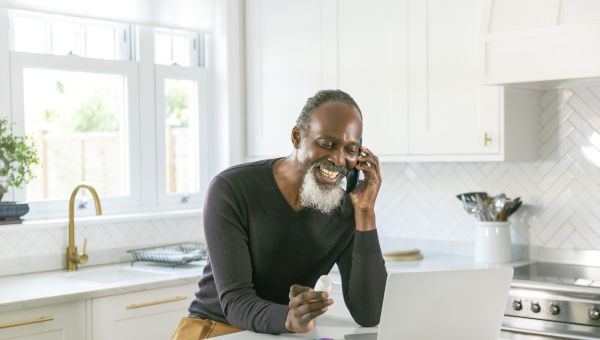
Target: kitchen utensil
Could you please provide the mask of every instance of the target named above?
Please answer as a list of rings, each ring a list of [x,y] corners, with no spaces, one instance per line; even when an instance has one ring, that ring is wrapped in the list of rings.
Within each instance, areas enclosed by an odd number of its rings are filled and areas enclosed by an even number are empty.
[[[460,200],[470,202],[476,202],[476,197],[480,197],[483,199],[487,198],[488,196],[486,192],[467,192],[469,193],[464,193],[456,195],[456,197]]]
[[[514,199],[516,200],[511,201],[509,206],[506,209],[506,220],[509,217],[519,209],[522,204],[522,201],[518,200]]]

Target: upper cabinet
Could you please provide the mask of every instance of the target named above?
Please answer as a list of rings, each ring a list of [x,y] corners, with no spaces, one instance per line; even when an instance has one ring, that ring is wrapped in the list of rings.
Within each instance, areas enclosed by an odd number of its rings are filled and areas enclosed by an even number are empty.
[[[363,140],[365,145],[382,157],[392,157],[403,154],[408,154],[408,60],[407,48],[408,44],[408,9],[406,1],[388,0],[377,1],[351,0],[338,1],[337,27],[338,43],[337,65],[338,75],[337,87],[349,93],[361,108],[364,123]]]
[[[490,84],[507,84],[511,83],[557,81],[600,76],[600,0],[486,0],[483,12],[482,29],[482,45],[484,66],[483,73],[484,82]]]
[[[478,49],[480,15],[481,9],[477,0],[446,1],[442,0],[411,0],[409,4],[409,27],[411,37],[408,48],[410,58],[409,75],[411,96],[410,113],[410,153],[414,155],[447,155],[456,158],[469,158],[475,155],[499,155],[502,138],[500,122],[501,111],[500,89],[496,87],[483,87],[478,84],[480,68]]]
[[[336,87],[334,70],[326,67],[327,59],[332,59],[335,52],[335,36],[327,31],[327,19],[335,15],[335,7],[329,12],[327,1],[315,0],[247,0],[246,9],[247,101],[247,157],[286,156],[292,148],[291,130],[307,98],[313,95],[319,89]]]
[[[499,86],[481,86],[481,51],[480,46],[481,2],[477,0],[324,0],[318,1],[282,0],[251,0],[246,5],[247,92],[248,112],[247,120],[248,156],[254,158],[288,154],[291,148],[290,131],[307,97],[321,89],[338,87],[353,96],[363,112],[364,126],[363,143],[386,161],[494,161],[535,158],[535,121],[537,92],[529,90],[506,91]],[[508,111],[514,98],[519,104],[519,114]],[[534,129],[530,130],[507,128],[511,122]],[[527,146],[512,150],[510,146],[514,143]]]

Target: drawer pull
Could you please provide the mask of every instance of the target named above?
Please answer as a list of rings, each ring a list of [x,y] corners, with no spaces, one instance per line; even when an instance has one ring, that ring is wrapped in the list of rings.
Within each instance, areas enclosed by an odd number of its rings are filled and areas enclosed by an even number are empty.
[[[1,324],[0,325],[0,329],[23,326],[26,325],[34,324],[46,322],[55,320],[53,316],[43,316],[34,319],[18,321]]]
[[[148,302],[136,304],[132,304],[127,306],[126,309],[137,309],[156,305],[163,304],[180,301],[188,299],[186,298],[188,297],[180,296],[175,296],[175,297],[159,300]]]

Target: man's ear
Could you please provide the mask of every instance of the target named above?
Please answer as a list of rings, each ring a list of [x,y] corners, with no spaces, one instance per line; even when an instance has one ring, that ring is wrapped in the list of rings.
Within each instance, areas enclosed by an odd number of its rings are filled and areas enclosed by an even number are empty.
[[[292,130],[291,135],[291,139],[295,149],[299,149],[300,148],[302,135],[300,130],[296,125]]]

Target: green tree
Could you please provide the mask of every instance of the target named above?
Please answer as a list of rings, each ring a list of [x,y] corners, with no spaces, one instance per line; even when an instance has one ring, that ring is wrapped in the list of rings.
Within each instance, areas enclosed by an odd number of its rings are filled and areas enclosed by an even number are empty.
[[[98,131],[111,132],[119,130],[119,125],[118,114],[107,106],[101,98],[97,97],[91,97],[81,104],[81,105],[74,115],[73,131],[78,132],[96,132]]]
[[[165,99],[165,103],[167,112],[170,113],[169,118],[175,118],[181,122],[179,126],[183,127],[187,127],[189,123],[188,114],[188,97],[187,93],[184,88],[178,87],[172,87],[169,92]]]

